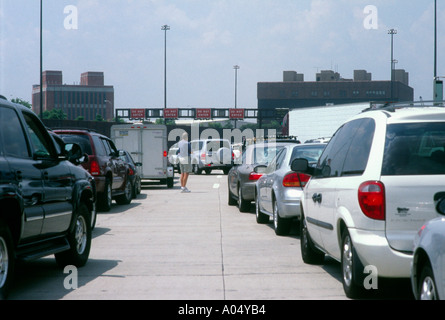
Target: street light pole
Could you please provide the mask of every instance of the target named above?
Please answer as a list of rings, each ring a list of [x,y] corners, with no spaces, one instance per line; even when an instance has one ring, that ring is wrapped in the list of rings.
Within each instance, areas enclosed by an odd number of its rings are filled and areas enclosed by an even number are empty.
[[[437,0],[435,0],[434,5],[434,74],[433,95],[433,100],[436,102],[441,101],[443,98],[443,82],[437,75]]]
[[[235,71],[235,110],[237,107],[237,76],[238,70],[241,68],[237,65],[236,65],[233,67]]]
[[[43,24],[43,11],[42,4],[43,0],[40,0],[40,92],[39,96],[40,110],[40,118],[43,119],[43,60],[42,55],[43,57],[42,42],[43,34],[42,30]]]
[[[393,93],[394,75],[394,41],[393,39],[395,34],[397,34],[397,30],[393,29],[390,29],[387,33],[391,35],[391,100],[394,100],[393,99]],[[392,102],[394,101],[390,101]]]
[[[166,25],[161,26],[161,30],[165,32],[164,47],[164,113],[165,115],[165,110],[167,107],[167,31],[170,30],[170,26]],[[165,117],[164,120],[165,122]]]
[[[240,66],[236,65],[233,67],[235,71],[235,110],[237,107],[237,77],[238,71],[240,68]],[[237,126],[237,123],[236,118],[234,122],[235,126],[235,130]]]

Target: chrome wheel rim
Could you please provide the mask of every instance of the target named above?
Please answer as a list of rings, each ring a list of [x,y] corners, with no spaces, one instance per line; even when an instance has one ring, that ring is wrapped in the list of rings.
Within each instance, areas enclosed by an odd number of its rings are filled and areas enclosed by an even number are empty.
[[[8,275],[9,265],[9,261],[8,252],[5,240],[2,238],[0,238],[0,287],[1,289],[4,285],[6,281]]]
[[[87,245],[87,227],[85,219],[82,215],[77,218],[76,224],[75,237],[76,245],[76,249],[78,253],[79,254],[83,254]]]
[[[343,276],[344,282],[346,286],[350,286],[352,282],[352,271],[353,261],[352,244],[349,236],[346,236],[343,246],[342,263]]]
[[[129,199],[132,197],[132,187],[130,181],[127,181],[125,191],[126,198]]]
[[[436,300],[436,293],[434,281],[430,276],[426,276],[428,277],[425,277],[421,286],[420,299],[421,300]]]

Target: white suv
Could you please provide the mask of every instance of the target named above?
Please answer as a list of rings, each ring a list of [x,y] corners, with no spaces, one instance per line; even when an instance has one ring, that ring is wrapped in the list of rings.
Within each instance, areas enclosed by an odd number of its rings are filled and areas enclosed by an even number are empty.
[[[444,106],[416,107],[412,105],[391,105],[391,106],[364,112],[351,119],[338,129],[320,158],[316,168],[312,170],[304,159],[297,159],[291,168],[298,172],[309,173],[313,176],[305,188],[302,202],[301,251],[303,260],[307,263],[322,263],[325,253],[341,262],[343,286],[347,297],[358,297],[362,292],[370,275],[386,278],[410,278],[414,235],[426,221],[439,216],[434,205],[444,198],[445,186],[445,110]]]
[[[223,170],[224,174],[228,174],[233,165],[233,157],[234,157],[231,145],[228,139],[207,139],[203,140],[195,140],[191,141],[191,147],[192,151],[191,160],[194,174],[201,174],[203,170],[208,174],[210,174],[212,170]]]

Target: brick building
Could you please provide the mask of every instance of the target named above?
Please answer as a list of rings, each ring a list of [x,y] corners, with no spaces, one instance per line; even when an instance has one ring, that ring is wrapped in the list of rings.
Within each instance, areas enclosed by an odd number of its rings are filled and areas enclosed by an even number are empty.
[[[114,118],[114,87],[104,85],[104,72],[88,72],[82,73],[79,85],[71,85],[63,84],[63,80],[62,71],[43,71],[43,112],[55,109],[61,109],[67,114],[67,120],[74,120],[82,117],[86,120],[95,120],[98,114],[105,120],[110,120]],[[40,85],[33,85],[32,94],[32,102],[33,110],[36,114],[40,114]]]

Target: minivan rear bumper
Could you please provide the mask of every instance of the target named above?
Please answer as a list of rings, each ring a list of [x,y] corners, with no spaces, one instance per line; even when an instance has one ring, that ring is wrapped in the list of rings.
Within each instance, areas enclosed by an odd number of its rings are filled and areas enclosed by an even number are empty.
[[[371,231],[352,228],[348,230],[357,253],[364,267],[369,266],[375,266],[379,277],[390,278],[410,278],[411,274],[411,264],[413,256],[412,254],[400,252],[392,249],[387,240],[385,235],[385,231]]]

